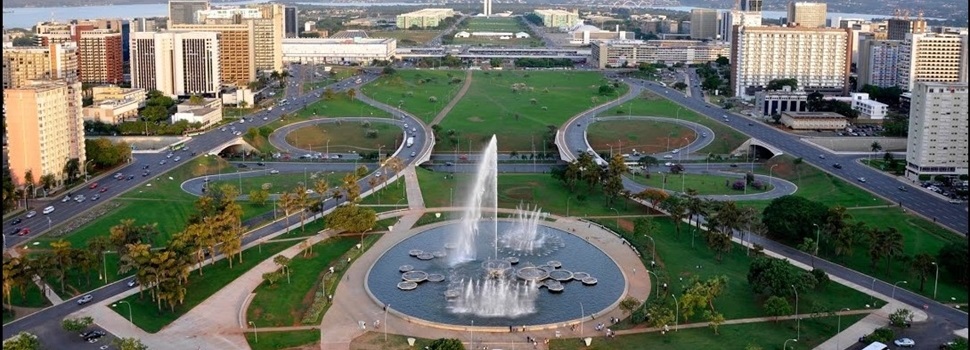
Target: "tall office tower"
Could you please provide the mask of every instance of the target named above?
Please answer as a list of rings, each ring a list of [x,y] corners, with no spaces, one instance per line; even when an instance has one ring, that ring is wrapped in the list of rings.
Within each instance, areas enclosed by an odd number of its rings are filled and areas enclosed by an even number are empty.
[[[861,41],[859,49],[859,60],[857,61],[857,86],[860,88],[866,85],[871,85],[885,88],[898,85],[898,63],[900,59],[900,51],[901,41],[893,40],[881,40],[867,39]]]
[[[690,19],[691,17],[690,34],[692,39],[697,40],[704,40],[715,39],[717,34],[718,14],[716,10],[712,9],[692,9]]]
[[[131,32],[152,32],[167,28],[166,27],[164,18],[138,17],[140,18],[134,18],[131,22]]]
[[[763,7],[763,0],[740,0],[740,10],[746,12],[761,12]]]
[[[2,90],[5,114],[8,160],[13,182],[18,185],[24,184],[25,174],[30,171],[35,182],[45,175],[53,175],[59,184],[64,180],[64,167],[68,160],[75,158],[83,165],[85,161],[83,122],[79,107],[82,103],[80,94],[75,92],[81,90],[80,82],[33,80],[24,86]]]
[[[79,79],[86,83],[120,83],[123,79],[124,64],[122,36],[122,21],[118,19],[100,19],[96,20],[75,20],[68,23],[60,23],[48,22],[38,23],[35,30],[42,44],[73,42],[77,44],[77,49],[79,70]]]
[[[483,13],[486,17],[491,16],[492,12],[492,4],[491,0],[484,0],[483,3]]]
[[[128,20],[123,20],[121,28],[122,40],[122,58],[123,62],[128,62],[129,58],[129,47],[131,28],[131,22]]]
[[[733,30],[734,26],[761,26],[762,22],[762,17],[761,12],[748,12],[732,10],[733,11],[722,12],[722,19],[719,24],[718,33],[720,40],[730,43],[732,40]]]
[[[914,89],[916,82],[961,82],[966,83],[968,78],[968,66],[966,58],[968,57],[968,37],[966,33],[958,34],[937,34],[933,33],[919,34],[908,33],[900,48],[900,55],[898,84],[905,92]]]
[[[290,38],[295,38],[299,36],[298,9],[292,6],[286,6],[285,9],[284,28],[285,26],[285,37]]]
[[[157,90],[169,96],[214,95],[219,92],[221,85],[220,58],[220,34],[215,32],[137,32],[132,34],[132,50],[131,65],[132,87],[148,90]]]
[[[827,5],[824,3],[800,2],[790,1],[787,6],[787,23],[791,26],[796,26],[816,28],[826,27],[826,17]]]
[[[967,82],[957,83],[917,82],[912,91],[907,144],[906,167],[906,177],[917,181],[921,175],[967,176],[968,172],[968,88]]]
[[[890,18],[887,22],[887,38],[890,40],[905,40],[906,34],[910,33],[917,34],[922,34],[927,32],[927,28],[926,21],[921,18],[916,19],[896,18]]]
[[[219,31],[224,33],[220,38],[223,50],[221,58],[230,60],[232,56],[244,54],[240,51],[232,52],[226,52],[227,42],[234,39],[229,38],[222,28],[230,28],[234,31],[241,29],[240,25],[252,27],[250,35],[251,45],[248,50],[252,51],[254,70],[261,72],[283,71],[282,54],[282,40],[284,36],[284,6],[280,4],[259,4],[240,8],[212,9],[199,12],[198,17],[202,23],[195,25],[174,25],[171,30],[204,31]],[[223,79],[230,83],[236,80],[223,73]],[[242,83],[244,85],[253,80],[255,75],[250,80]]]
[[[209,8],[209,4],[207,0],[169,0],[169,29],[172,25],[187,24],[200,24],[197,12],[208,10]]]
[[[851,44],[848,29],[791,27],[739,27],[734,30],[730,61],[733,87],[735,95],[750,98],[757,91],[766,87],[772,79],[797,78],[798,87],[807,91],[816,91],[826,94],[847,94],[850,65]]]
[[[52,80],[63,79],[69,82],[78,81],[78,64],[77,45],[72,42],[57,44],[50,44],[46,46],[4,48],[2,56],[2,80],[4,89],[21,87],[27,85],[29,80]]]

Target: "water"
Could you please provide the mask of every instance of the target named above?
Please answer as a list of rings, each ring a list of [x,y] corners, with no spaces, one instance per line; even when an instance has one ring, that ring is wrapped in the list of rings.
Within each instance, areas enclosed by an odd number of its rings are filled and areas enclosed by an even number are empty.
[[[827,12],[827,19],[834,20],[840,18],[844,19],[855,18],[868,20],[875,19],[883,19],[892,18],[892,15],[880,14],[868,14],[846,13],[841,13]],[[770,19],[779,19],[787,17],[787,12],[783,11],[762,11],[762,17]],[[681,6],[676,6],[672,7],[656,7],[662,9],[678,11],[689,12],[693,9],[701,7]],[[942,20],[937,18],[927,18],[927,20]],[[729,11],[729,9],[717,9],[720,11]]]
[[[460,220],[459,229],[452,242],[455,247],[454,251],[448,253],[452,266],[477,259],[476,247],[476,239],[480,232],[480,223],[486,215],[490,216],[489,221],[496,222],[494,218],[497,212],[497,141],[494,134],[482,154],[482,158],[479,164],[474,181],[464,205],[464,211]],[[497,248],[497,228],[493,228],[491,233],[495,238],[495,243]],[[487,212],[483,212],[482,208],[488,208]]]
[[[503,278],[499,279],[485,278],[487,279],[473,279],[462,283],[464,287],[462,296],[449,305],[449,311],[455,314],[467,314],[490,318],[497,317],[516,318],[537,312],[535,302],[540,290],[533,282],[520,283],[512,279]]]

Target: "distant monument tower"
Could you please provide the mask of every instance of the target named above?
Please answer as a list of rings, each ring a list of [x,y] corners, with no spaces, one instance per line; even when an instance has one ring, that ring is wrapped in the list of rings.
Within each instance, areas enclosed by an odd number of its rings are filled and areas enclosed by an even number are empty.
[[[492,5],[491,0],[484,0],[483,11],[484,16],[489,17],[491,16],[492,12]]]

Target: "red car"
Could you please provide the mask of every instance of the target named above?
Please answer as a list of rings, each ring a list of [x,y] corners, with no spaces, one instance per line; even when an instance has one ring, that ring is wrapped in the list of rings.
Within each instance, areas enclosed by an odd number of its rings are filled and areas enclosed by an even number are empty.
[[[99,192],[103,193],[107,191],[109,189],[106,187],[102,187],[100,191]]]
[[[94,189],[98,187],[98,183],[92,183],[89,187],[89,189]]]
[[[18,234],[20,236],[24,236],[29,234],[30,233],[30,229],[26,227],[23,227]]]

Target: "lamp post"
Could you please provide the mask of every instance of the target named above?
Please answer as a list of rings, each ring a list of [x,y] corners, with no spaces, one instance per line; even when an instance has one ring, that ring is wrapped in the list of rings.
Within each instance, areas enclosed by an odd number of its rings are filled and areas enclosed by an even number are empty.
[[[390,306],[389,304],[384,307],[384,338],[385,344],[387,341],[387,317],[388,309]],[[392,227],[389,227],[389,231],[391,228]]]
[[[795,293],[795,297],[796,303],[795,307],[796,327],[796,342],[800,337],[800,318],[798,314],[798,295],[797,290],[794,285],[790,285],[793,290]]]
[[[649,235],[647,235],[645,234],[644,236],[652,241],[652,254],[651,256],[655,261],[656,257],[655,252],[655,248],[656,248],[654,239]]]
[[[895,292],[897,287],[899,283],[908,284],[908,282],[904,280],[903,281],[899,281],[894,283],[893,286],[892,294],[891,295],[891,299],[895,299]]]
[[[253,321],[248,321],[249,325],[253,326],[254,332],[254,339],[257,344],[258,342],[258,329],[254,323]]]
[[[675,293],[670,294],[673,298],[675,302],[675,331],[679,331],[678,322],[679,324],[679,304],[676,297]]]
[[[469,328],[470,334],[470,343],[472,346],[473,349],[474,347],[474,320],[471,320],[471,327]]]
[[[579,303],[581,307],[581,317],[580,321],[581,335],[581,339],[583,338],[584,330],[584,322],[585,314],[583,304],[584,303],[580,302]]]
[[[840,340],[838,336],[841,330],[841,312],[851,310],[848,308],[843,308],[837,313],[838,317],[837,330],[836,335],[835,337],[837,342],[836,349],[841,349],[840,344]]]
[[[769,169],[769,187],[773,185],[772,183],[773,183],[772,171],[774,167],[778,166],[778,164],[773,164]]]
[[[937,297],[938,277],[939,270],[939,266],[936,262],[932,262],[932,265],[936,268],[935,271],[934,290],[934,295],[933,293],[934,301]]]
[[[620,227],[619,217],[619,213],[618,210],[612,207],[610,209],[616,212],[616,224],[618,230]]]
[[[791,341],[797,342],[797,339],[790,339],[786,340],[783,346],[783,350],[787,350],[787,344],[790,340]]]
[[[650,270],[646,270],[649,274],[653,274],[658,284],[654,284],[657,285],[658,285],[660,281],[659,276],[654,272]],[[655,296],[658,297],[659,297],[659,288],[655,288],[656,290]]]
[[[126,301],[122,300],[120,300],[116,303],[111,305],[113,306],[111,307],[117,307],[118,304],[123,303],[127,305],[128,306],[129,316],[129,322],[133,324],[132,313],[132,308],[130,303]]]

